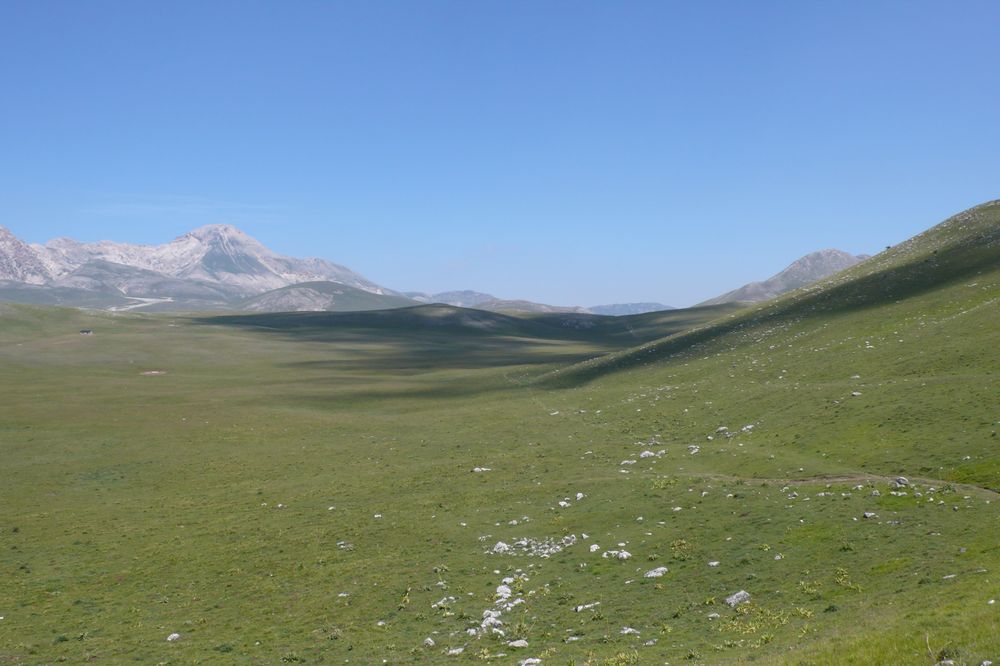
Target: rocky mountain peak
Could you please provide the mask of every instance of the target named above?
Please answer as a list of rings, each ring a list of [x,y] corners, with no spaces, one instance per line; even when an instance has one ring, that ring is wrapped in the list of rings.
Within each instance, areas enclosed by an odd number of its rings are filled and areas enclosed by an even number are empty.
[[[752,302],[763,301],[810,284],[846,269],[869,257],[869,255],[855,255],[836,249],[825,249],[808,254],[793,262],[780,272],[763,281],[749,283],[737,289],[699,304],[700,305],[711,305],[729,302]]]
[[[39,285],[45,283],[51,278],[51,274],[35,252],[29,245],[12,234],[7,228],[0,226],[0,280],[19,282]]]

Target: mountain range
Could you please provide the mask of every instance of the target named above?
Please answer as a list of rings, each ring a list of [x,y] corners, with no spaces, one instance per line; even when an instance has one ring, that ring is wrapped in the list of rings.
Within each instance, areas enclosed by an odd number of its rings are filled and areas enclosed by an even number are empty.
[[[203,226],[162,245],[138,245],[111,241],[83,242],[61,237],[42,244],[28,244],[0,226],[0,300],[114,310],[181,311],[235,310],[240,311],[369,310],[411,306],[423,303],[437,303],[496,312],[577,313],[621,316],[673,309],[661,303],[632,303],[599,305],[587,307],[550,305],[517,299],[503,299],[487,293],[467,290],[435,293],[398,292],[377,284],[344,266],[319,258],[299,259],[279,254],[230,224]],[[766,281],[752,283],[702,304],[765,300],[836,273],[866,258],[837,250],[826,250],[805,256]]]
[[[732,302],[755,302],[764,301],[807,285],[851,267],[867,258],[871,255],[853,255],[837,249],[827,249],[805,255],[788,266],[784,270],[763,281],[749,283],[739,288],[703,302],[698,305],[713,305]]]

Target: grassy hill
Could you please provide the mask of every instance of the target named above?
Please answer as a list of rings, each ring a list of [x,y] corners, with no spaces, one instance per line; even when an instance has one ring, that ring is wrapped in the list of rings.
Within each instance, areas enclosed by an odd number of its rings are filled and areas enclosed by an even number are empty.
[[[997,386],[1000,282],[1000,206],[989,204],[969,211],[828,281],[747,310],[697,309],[618,318],[556,313],[509,316],[436,305],[363,313],[266,314],[192,318],[0,305],[0,460],[4,461],[0,491],[0,663],[424,663],[663,664],[933,664],[942,659],[976,665],[1000,655],[1000,546]],[[730,608],[725,599],[741,590],[751,600]]]
[[[322,281],[314,281],[294,284],[244,299],[233,304],[233,309],[247,311],[279,312],[286,311],[330,311],[335,312],[376,310],[411,306],[415,304],[413,300],[403,296],[392,294],[377,294],[336,282]]]

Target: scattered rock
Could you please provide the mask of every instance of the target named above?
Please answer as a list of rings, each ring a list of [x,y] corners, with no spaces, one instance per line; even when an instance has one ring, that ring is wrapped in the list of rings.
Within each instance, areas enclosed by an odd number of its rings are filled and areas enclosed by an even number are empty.
[[[644,575],[645,578],[657,578],[661,577],[668,572],[668,568],[664,566],[661,566],[646,572]]]
[[[436,643],[435,642],[431,637],[426,637],[422,644],[426,647],[431,648],[435,647]]]
[[[180,634],[175,632],[168,635],[169,636],[165,639],[169,642],[173,642],[177,641],[181,639],[181,635]]]
[[[743,603],[750,601],[751,597],[749,593],[743,590],[741,590],[725,599],[725,603],[729,606],[734,608]]]
[[[517,640],[510,641],[506,644],[510,647],[515,648],[527,648],[529,645],[526,639],[519,639]]]

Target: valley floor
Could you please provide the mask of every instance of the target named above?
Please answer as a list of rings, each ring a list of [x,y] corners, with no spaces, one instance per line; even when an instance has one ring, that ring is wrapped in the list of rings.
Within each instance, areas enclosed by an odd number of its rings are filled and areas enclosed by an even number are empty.
[[[283,320],[200,319],[0,306],[0,504],[0,664],[100,663],[223,664],[329,663],[674,664],[686,663],[891,664],[979,663],[1000,657],[1000,520],[995,309],[943,292],[916,312],[904,301],[875,312],[834,313],[732,333],[575,385],[553,384],[550,371],[625,345],[609,339],[409,330],[381,335],[362,325],[302,327]],[[730,607],[726,600],[742,590],[750,600]],[[976,339],[954,335],[957,319]]]

